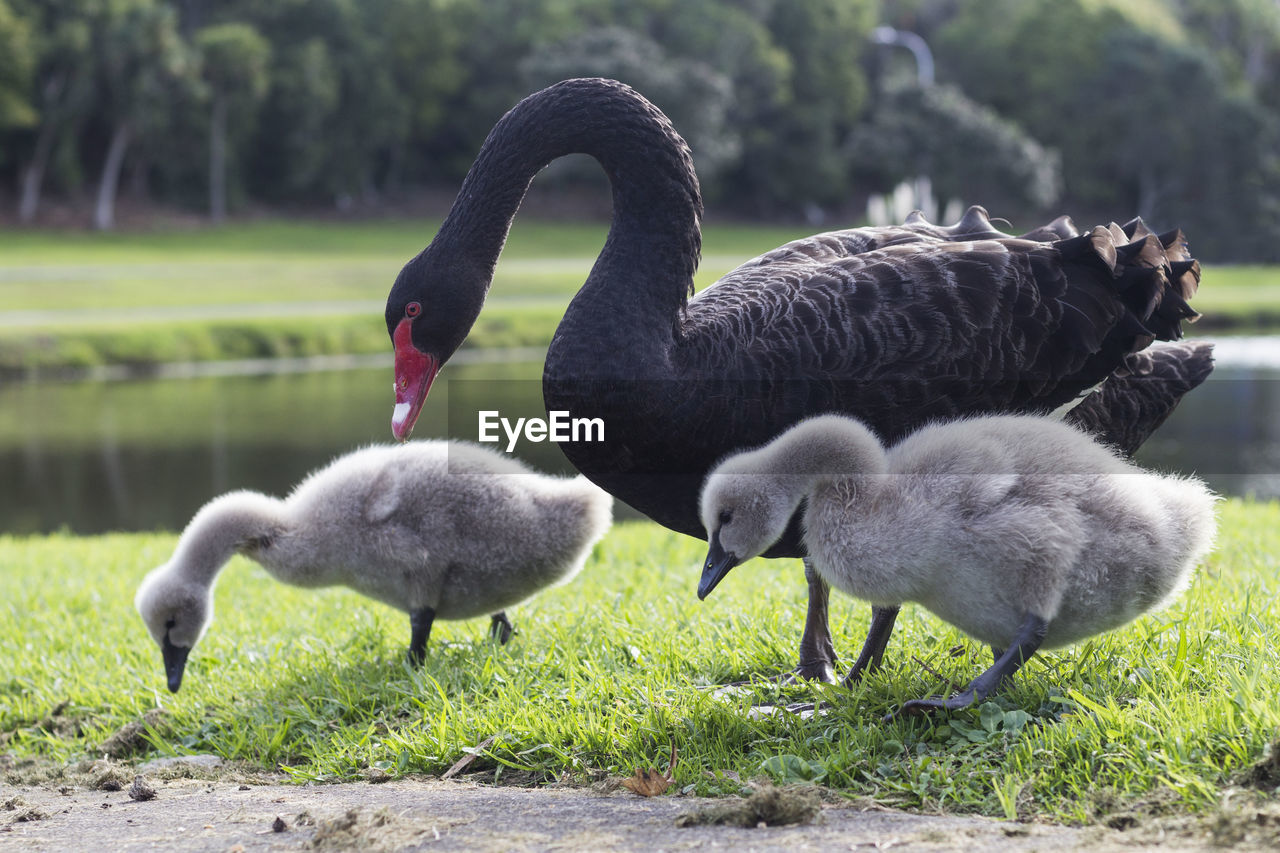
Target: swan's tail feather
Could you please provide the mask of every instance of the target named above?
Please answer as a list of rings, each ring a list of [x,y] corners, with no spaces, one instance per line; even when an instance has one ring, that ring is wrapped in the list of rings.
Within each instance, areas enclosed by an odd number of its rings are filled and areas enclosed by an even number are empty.
[[[1066,420],[1126,454],[1131,456],[1174,410],[1184,395],[1203,383],[1213,370],[1213,345],[1205,341],[1157,342],[1148,348],[1128,355],[1119,369],[1095,392],[1087,396],[1067,414]]]
[[[1154,234],[1141,217],[1135,217],[1121,226],[1121,229],[1130,240],[1137,240]]]
[[[1117,256],[1115,242],[1108,229],[1098,225],[1090,231],[1079,235],[1054,242],[1054,246],[1058,251],[1064,261],[1081,263],[1093,267],[1099,271],[1114,275],[1116,270]]]
[[[1159,235],[1154,234],[1139,217],[1122,226],[1112,223],[1106,226],[1098,226],[1088,233],[1054,243],[1064,261],[1080,263],[1095,270],[1105,269],[1111,274],[1123,303],[1145,329],[1146,340],[1179,340],[1182,335],[1181,323],[1194,321],[1199,315],[1187,302],[1199,288],[1200,266],[1190,255],[1184,235],[1178,230]],[[1144,344],[1139,334],[1138,348]]]
[[[1175,229],[1157,236],[1170,262],[1192,260],[1187,240],[1181,229]]]

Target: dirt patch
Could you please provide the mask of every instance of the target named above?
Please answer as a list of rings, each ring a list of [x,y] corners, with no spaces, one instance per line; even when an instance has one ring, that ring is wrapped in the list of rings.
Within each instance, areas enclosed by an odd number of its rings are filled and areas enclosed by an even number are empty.
[[[139,775],[134,778],[133,782],[127,792],[130,799],[139,802],[145,802],[157,798],[157,793],[155,789],[143,776]]]
[[[1272,851],[1280,849],[1280,804],[1272,799],[1238,790],[1226,794],[1223,802],[1216,810],[1204,815],[1170,814],[1156,817],[1132,811],[1120,813],[1107,820],[1105,825],[1120,830],[1107,834],[1139,846],[1167,846],[1171,844],[1199,849],[1265,850]],[[1087,832],[1101,832],[1096,829]]]
[[[0,805],[0,809],[11,814],[0,816],[0,822],[6,824],[12,824],[43,820],[47,819],[50,815],[45,811],[37,807],[31,806],[20,794],[6,798]]]
[[[1252,787],[1264,790],[1274,791],[1280,786],[1280,741],[1272,741],[1267,745],[1261,758],[1249,768],[1246,774],[1245,782]]]
[[[313,849],[335,850],[397,851],[411,845],[427,832],[415,822],[400,819],[387,808],[383,807],[373,811],[351,808],[342,816],[318,822],[307,846]],[[277,818],[277,822],[273,822],[273,832],[280,825],[288,826],[282,818]],[[438,829],[435,834],[439,838]]]
[[[815,786],[790,786],[779,788],[769,785],[763,785],[744,798],[731,798],[698,808],[679,817],[676,826],[722,825],[752,828],[812,823],[819,818],[822,808],[822,796]]]
[[[494,850],[623,851],[684,850],[715,847],[770,851],[902,847],[909,850],[1114,851],[1159,844],[1162,850],[1214,850],[1216,839],[1239,839],[1237,849],[1276,849],[1271,813],[1251,802],[1180,828],[1150,820],[1126,833],[1099,827],[1086,830],[958,816],[915,815],[860,804],[822,802],[812,823],[775,826],[676,825],[680,817],[727,804],[725,800],[678,796],[640,797],[621,790],[609,795],[582,788],[499,788],[458,781],[395,779],[380,784],[286,785],[148,777],[158,798],[140,803],[124,791],[102,791],[79,785],[0,786],[0,804],[17,797],[13,811],[0,811],[0,846],[8,852],[99,848],[123,851],[166,849],[211,853],[351,848],[385,850],[424,849],[478,853]],[[45,820],[12,821],[20,809],[43,811]]]
[[[116,760],[128,758],[151,749],[152,745],[146,736],[149,731],[161,731],[166,724],[164,711],[157,708],[145,713],[141,719],[126,724],[101,743],[96,752]]]
[[[97,790],[113,792],[123,790],[128,783],[132,774],[125,767],[110,761],[102,760],[93,763],[88,771],[90,777],[89,786]]]

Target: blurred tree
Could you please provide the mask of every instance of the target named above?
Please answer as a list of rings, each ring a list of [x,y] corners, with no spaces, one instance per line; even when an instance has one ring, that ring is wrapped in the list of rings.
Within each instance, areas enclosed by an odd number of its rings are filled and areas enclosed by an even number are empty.
[[[791,57],[790,108],[780,118],[770,150],[776,166],[768,175],[787,182],[786,186],[776,186],[771,193],[779,197],[799,189],[807,202],[840,203],[851,194],[847,159],[844,155],[844,143],[865,106],[868,87],[859,59],[870,48],[869,35],[875,23],[876,3],[842,0],[807,0],[801,3],[791,2],[776,5],[767,25],[775,40]]]
[[[783,210],[796,211],[817,204],[841,204],[849,194],[845,141],[865,105],[867,86],[858,58],[868,48],[867,36],[874,23],[874,0],[752,0],[744,3],[719,0],[582,0],[577,17],[597,27],[616,23],[648,37],[673,58],[697,62],[729,78],[731,96],[726,107],[725,129],[737,137],[739,153],[705,183],[706,195],[747,212],[773,214]]]
[[[33,58],[30,46],[30,34],[27,22],[16,15],[4,0],[0,0],[0,129],[16,127],[28,127],[36,123],[37,115],[29,100],[29,88],[32,77]]]
[[[261,108],[253,144],[255,155],[250,173],[261,196],[275,201],[328,200],[344,206],[356,197],[372,198],[375,193],[377,163],[388,159],[388,152],[401,147],[408,130],[412,109],[408,94],[400,89],[389,51],[391,42],[384,15],[402,23],[407,16],[402,4],[389,0],[283,0],[271,4],[237,3],[235,19],[249,22],[273,44],[270,90]],[[429,9],[433,4],[421,0],[416,8]]]
[[[901,182],[922,174],[930,177],[934,191],[943,198],[980,200],[994,211],[1015,214],[1039,211],[1057,200],[1061,178],[1057,153],[1047,149],[989,108],[974,102],[953,86],[941,85],[921,87],[914,82],[892,86],[883,93],[869,117],[852,135],[849,147],[858,184],[872,191],[886,193]]]
[[[396,193],[407,182],[435,175],[430,159],[420,153],[422,144],[436,138],[453,120],[446,107],[450,99],[457,97],[465,81],[466,71],[460,58],[464,35],[451,16],[458,14],[452,0],[380,0],[381,8],[371,17],[385,48],[383,59],[388,65],[395,91],[396,111],[380,183],[385,192]]]
[[[1249,93],[1229,86],[1211,56],[1190,37],[1172,37],[1178,22],[1168,13],[1158,23],[1120,12],[1114,4],[1079,0],[989,0],[961,4],[955,17],[939,30],[935,45],[941,73],[959,81],[965,91],[1062,152],[1064,195],[1082,219],[1140,214],[1159,229],[1181,225],[1194,239],[1201,258],[1280,257],[1280,243],[1275,240],[1280,203],[1276,165],[1276,116]]]
[[[251,118],[253,110],[266,94],[269,85],[268,70],[271,51],[269,43],[250,25],[242,23],[230,23],[208,27],[196,33],[195,42],[201,61],[203,79],[208,86],[211,106],[209,141],[209,207],[211,219],[216,223],[222,222],[226,216],[229,125],[235,125],[238,137],[244,137],[244,126]]]
[[[665,108],[693,145],[708,202],[749,214],[821,213],[897,176],[928,169],[938,191],[1001,205],[1032,206],[1052,196],[1054,151],[1060,152],[1064,202],[1081,221],[1141,212],[1157,227],[1184,224],[1202,256],[1264,259],[1279,253],[1280,4],[1271,0],[483,0],[0,0],[0,179],[18,182],[20,217],[34,217],[43,188],[74,196],[85,174],[100,172],[97,219],[107,223],[122,171],[134,188],[168,202],[204,203],[219,217],[230,191],[276,204],[376,202],[398,187],[456,183],[497,118],[534,87],[574,74],[606,74],[626,79]],[[941,86],[932,91],[868,84],[911,70],[906,52],[877,50],[866,38],[874,22],[915,30],[933,47]],[[203,81],[184,41],[203,47]]]
[[[690,144],[700,178],[711,181],[740,151],[740,136],[725,123],[733,88],[728,78],[699,61],[669,56],[657,42],[629,29],[613,26],[590,29],[562,41],[548,42],[537,47],[521,62],[520,70],[529,90],[536,90],[570,77],[608,77],[627,83],[660,107]]]
[[[447,117],[423,143],[418,152],[430,170],[423,176],[432,181],[456,180],[464,174],[493,124],[520,99],[529,94],[519,72],[520,61],[542,42],[560,40],[591,25],[591,7],[600,5],[590,0],[546,0],[534,3],[527,0],[488,0],[482,3],[450,3],[443,9],[443,22],[456,32],[458,80],[453,88],[440,101],[441,114]]]
[[[98,107],[110,127],[110,142],[101,170],[94,215],[94,226],[102,231],[112,228],[118,183],[126,152],[135,137],[163,127],[168,108],[184,86],[193,82],[194,66],[189,51],[178,35],[174,10],[153,0],[104,0],[93,17],[91,46]]]
[[[254,131],[252,171],[253,184],[259,197],[276,201],[303,200],[331,187],[323,177],[328,151],[316,140],[323,140],[340,98],[340,83],[330,50],[323,38],[312,36],[297,42],[275,42],[270,75],[272,83]]]
[[[772,124],[790,96],[789,85],[793,65],[790,56],[774,40],[766,25],[776,3],[772,0],[745,3],[708,0],[674,3],[669,0],[601,0],[585,4],[579,19],[587,19],[595,26],[619,24],[655,42],[673,59],[694,62],[724,76],[730,84],[724,119],[725,139],[738,153],[733,157],[725,150],[723,165],[716,163],[717,155],[707,151],[708,168],[703,167],[702,143],[695,143],[695,156],[703,182],[703,197],[710,201],[753,207],[773,203],[759,200],[743,182],[742,170],[748,161],[754,164],[767,159]],[[691,120],[681,115],[676,128],[693,137]],[[798,203],[788,198],[787,205],[795,207]]]
[[[1141,216],[1158,223],[1177,224],[1193,236],[1201,256],[1222,258],[1280,256],[1280,173],[1277,162],[1280,135],[1276,120],[1245,92],[1232,93],[1205,52],[1194,46],[1168,42],[1136,29],[1120,28],[1104,35],[1104,63],[1098,71],[1109,84],[1108,97],[1095,105],[1095,121],[1112,133],[1112,143],[1096,151],[1095,172],[1110,182]]]
[[[868,36],[874,24],[875,3],[870,0],[793,0],[784,3],[761,0],[755,4],[762,24],[785,59],[774,94],[741,118],[750,130],[744,133],[743,152],[737,167],[726,174],[726,197],[751,211],[765,214],[820,205],[838,205],[847,201],[852,192],[845,142],[864,109],[869,88],[859,59],[869,48]]]
[[[1245,87],[1273,113],[1280,112],[1280,4],[1272,0],[1171,0],[1171,4],[1189,36],[1212,51],[1215,61],[1228,80]]]
[[[60,143],[65,151],[72,149],[76,134],[86,119],[90,102],[92,79],[88,50],[89,40],[88,10],[73,0],[10,0],[30,25],[28,46],[34,56],[34,69],[29,81],[28,103],[34,104],[37,114],[32,132],[18,134],[14,147],[23,153],[19,172],[19,221],[29,224],[36,216],[48,166]]]

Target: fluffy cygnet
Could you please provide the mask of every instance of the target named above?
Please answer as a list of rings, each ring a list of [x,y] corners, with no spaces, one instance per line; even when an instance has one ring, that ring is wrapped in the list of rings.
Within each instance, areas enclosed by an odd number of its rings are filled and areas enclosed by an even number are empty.
[[[162,651],[170,691],[179,689],[189,652],[203,634],[212,617],[212,590],[217,574],[235,552],[260,563],[276,580],[302,587],[342,585],[409,613],[411,626],[410,659],[415,664],[422,662],[433,619],[464,619],[491,613],[493,633],[505,643],[513,630],[503,610],[526,599],[543,588],[573,578],[611,523],[612,498],[582,477],[570,479],[542,475],[509,456],[463,442],[421,441],[404,445],[368,447],[341,457],[310,475],[283,500],[245,490],[222,495],[206,504],[187,526],[170,561],[149,573],[136,594],[135,605]]]
[[[1124,624],[1167,601],[1183,587],[1193,566],[1210,550],[1215,530],[1215,496],[1198,480],[1143,471],[1075,429],[1048,418],[1028,416],[985,417],[928,426],[887,450],[865,425],[847,417],[829,415],[802,421],[765,446],[728,457],[709,473],[701,497],[701,512],[711,546],[698,591],[703,599],[735,565],[764,551],[783,535],[789,519],[806,498],[804,542],[816,570],[835,588],[878,606],[869,635],[846,683],[880,662],[901,602],[915,601],[995,650],[996,663],[955,696],[905,702],[903,712],[963,707],[990,694],[1039,648],[1065,645]]]

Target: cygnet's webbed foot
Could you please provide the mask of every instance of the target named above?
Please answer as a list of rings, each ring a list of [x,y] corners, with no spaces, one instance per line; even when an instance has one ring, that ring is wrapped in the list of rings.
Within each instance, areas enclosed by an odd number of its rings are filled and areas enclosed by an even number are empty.
[[[516,632],[512,623],[503,610],[491,615],[491,620],[490,637],[499,641],[500,645],[505,645]]]
[[[407,654],[408,663],[415,668],[421,665],[425,659],[426,648],[435,616],[434,608],[427,607],[410,611],[411,639]]]
[[[895,716],[902,715],[921,715],[942,710],[956,710],[970,706],[975,702],[984,699],[986,694],[980,694],[971,686],[947,698],[939,697],[932,697],[907,701],[900,707],[896,713],[890,715],[885,719],[891,719]]]
[[[939,710],[956,710],[982,701],[999,689],[1003,680],[1018,670],[1039,648],[1047,632],[1047,622],[1034,614],[1027,614],[1019,628],[1009,648],[999,655],[994,664],[970,683],[965,689],[948,698],[935,697],[913,700],[904,703],[896,713],[888,716],[887,720],[899,715],[928,713]]]
[[[866,639],[859,656],[844,679],[844,686],[850,687],[861,679],[864,672],[872,672],[879,669],[900,608],[896,606],[884,607],[872,606],[872,618]]]

